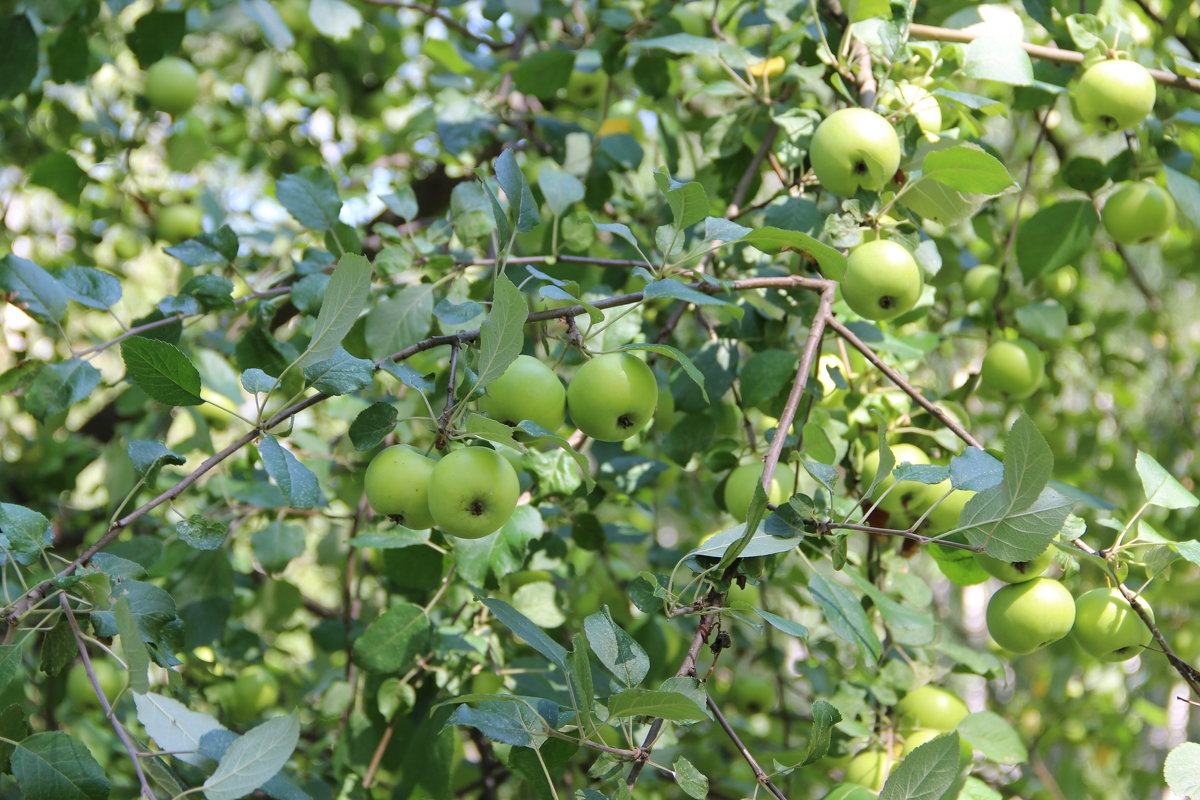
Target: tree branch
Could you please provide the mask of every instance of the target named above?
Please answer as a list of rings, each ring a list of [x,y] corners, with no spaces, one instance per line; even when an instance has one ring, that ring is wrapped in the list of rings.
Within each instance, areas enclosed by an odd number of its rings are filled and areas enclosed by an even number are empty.
[[[775,786],[768,775],[757,762],[729,723],[714,700],[710,695],[707,699],[708,707],[713,714],[721,728],[731,740],[743,758],[748,763],[755,775],[758,782],[778,800],[788,800],[779,788]]]
[[[969,31],[912,23],[909,27],[909,38],[958,43],[969,43],[985,35],[983,32]],[[1032,57],[1058,63],[1077,65],[1084,61],[1084,53],[1052,47],[1021,42],[1021,47]],[[1200,93],[1200,80],[1157,69],[1149,69],[1149,73],[1158,83],[1195,93]]]

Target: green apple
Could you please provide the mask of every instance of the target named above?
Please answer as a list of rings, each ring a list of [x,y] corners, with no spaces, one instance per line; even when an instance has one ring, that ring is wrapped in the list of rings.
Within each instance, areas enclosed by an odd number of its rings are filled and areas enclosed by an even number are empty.
[[[202,231],[203,211],[198,207],[187,202],[161,208],[155,220],[155,233],[159,239],[171,243],[176,243],[198,236]]]
[[[975,492],[955,489],[931,511],[926,521],[930,533],[941,533],[958,527],[960,517],[963,509]],[[947,480],[941,483],[929,486],[927,496],[930,504],[935,502],[951,489],[951,482]]]
[[[1076,617],[1073,633],[1074,638],[1083,649],[1100,660],[1113,662],[1126,660],[1140,654],[1145,646],[1151,642],[1152,634],[1150,630],[1117,588],[1098,588],[1082,594],[1075,602]],[[1143,599],[1142,603],[1149,610]]]
[[[897,716],[904,726],[913,729],[926,729],[936,731],[946,731],[953,730],[969,712],[966,706],[959,697],[944,689],[928,684],[908,692],[896,705]]]
[[[769,711],[774,707],[776,694],[773,682],[765,677],[757,675],[735,676],[730,694],[730,698],[739,710],[745,714],[763,713]]]
[[[1101,214],[1102,223],[1113,240],[1122,244],[1136,244],[1148,242],[1161,236],[1171,228],[1175,219],[1175,203],[1168,191],[1152,183],[1144,181],[1123,182],[1108,196]]]
[[[502,693],[505,687],[503,677],[495,672],[486,669],[472,676],[470,684],[470,692],[473,694],[493,694]]]
[[[897,757],[889,754],[882,750],[864,750],[853,757],[845,769],[844,781],[859,785],[876,792],[880,791],[892,769],[897,762]]]
[[[448,535],[460,538],[477,539],[489,535],[504,525],[513,513],[520,491],[516,472],[507,460],[493,449],[477,446],[470,446],[450,453],[437,462],[429,476],[428,505],[433,521]]]
[[[193,106],[197,98],[199,89],[198,75],[191,63],[176,57],[166,57],[153,64],[146,73],[144,95],[152,107],[173,115],[184,113]]]
[[[899,140],[894,128],[884,117],[870,110],[859,108],[846,108],[834,112],[819,124],[812,138],[809,155],[813,170],[825,189],[842,197],[852,197],[859,189],[878,192],[891,181],[899,166],[901,154]]]
[[[67,675],[67,696],[77,708],[101,708],[100,703],[82,660],[72,666]],[[108,659],[93,659],[91,663],[93,671],[107,700],[112,703],[125,684],[125,671]]]
[[[943,122],[941,110],[936,98],[922,87],[908,83],[899,83],[881,99],[881,104],[884,108],[910,114],[915,118],[920,129],[926,134],[936,134],[942,130]]]
[[[275,706],[279,698],[278,682],[272,673],[259,664],[251,664],[240,671],[233,683],[228,695],[229,711],[236,718],[240,720],[255,719]]]
[[[1079,282],[1079,273],[1074,267],[1068,265],[1054,271],[1041,279],[1045,291],[1052,297],[1062,302],[1068,299],[1074,294]]]
[[[1028,561],[1011,563],[980,553],[974,555],[976,562],[991,575],[1007,583],[1019,583],[1031,580],[1041,576],[1050,565],[1053,560],[1053,547],[1051,546],[1034,559]]]
[[[851,252],[841,283],[843,296],[850,308],[868,320],[888,320],[912,309],[919,299],[924,285],[921,271],[911,253],[899,243],[886,240],[877,240],[861,244]]]
[[[431,475],[437,462],[414,448],[404,445],[395,445],[380,451],[369,464],[364,477],[364,488],[368,502],[377,513],[392,517],[401,524],[411,529],[422,530],[432,527],[433,521],[428,502]]]
[[[1069,634],[1075,619],[1075,602],[1069,591],[1059,582],[1050,578],[1038,577],[1028,581],[1006,585],[994,593],[988,604],[986,614],[987,627],[993,640],[1003,648],[1018,654],[1029,654]]]
[[[900,755],[905,758],[914,750],[924,744],[948,733],[950,731],[938,730],[921,730],[909,732],[904,735],[904,745]],[[968,741],[960,736],[960,766],[964,766],[971,761],[973,754],[973,749]]]
[[[175,172],[189,172],[207,155],[209,147],[207,132],[202,122],[193,114],[187,114],[166,140],[165,145],[166,160],[169,167]]]
[[[999,290],[1001,278],[1001,271],[995,266],[984,264],[980,264],[966,271],[963,280],[964,297],[969,301],[978,301],[989,302],[994,299]]]
[[[737,466],[730,474],[725,483],[723,495],[725,506],[729,513],[740,522],[745,522],[756,484],[762,477],[763,465],[759,460]],[[787,465],[782,463],[777,466],[772,478],[768,499],[771,504],[778,505],[788,500],[791,496],[795,480],[795,472]]]
[[[903,517],[925,503],[928,497],[928,485],[906,480],[901,486],[888,492],[878,507],[896,517]],[[906,463],[916,465],[926,465],[930,463],[928,456],[919,448],[910,444],[902,443],[890,447],[896,466]],[[873,481],[879,465],[879,450],[874,450],[867,454],[863,461],[861,472],[862,482],[864,489]],[[880,495],[887,491],[896,481],[893,475],[889,474],[881,480],[876,489],[876,494]]]
[[[1156,90],[1154,79],[1146,69],[1135,62],[1126,60],[1104,60],[1086,69],[1073,94],[1076,107],[1082,120],[1112,131],[1136,127],[1152,110],[1155,102]]]
[[[479,401],[480,409],[490,417],[513,427],[523,420],[529,420],[553,433],[563,424],[566,401],[566,391],[557,375],[548,367],[536,358],[526,355],[519,355],[500,377],[487,386],[485,395]]]
[[[605,96],[608,77],[603,70],[598,69],[590,72],[575,70],[569,76],[565,91],[568,100],[575,105],[586,108],[594,108],[600,106]]]
[[[616,352],[597,356],[581,366],[570,382],[567,393],[567,402],[572,420],[581,431],[596,440],[613,442],[627,439],[643,429],[653,416],[657,405],[658,387],[653,371],[642,360],[627,352]]]
[[[998,341],[988,348],[983,360],[980,379],[981,386],[996,396],[1014,399],[1023,399],[1033,394],[1041,384],[1044,377],[1045,363],[1043,355],[1033,343],[1023,339]]]

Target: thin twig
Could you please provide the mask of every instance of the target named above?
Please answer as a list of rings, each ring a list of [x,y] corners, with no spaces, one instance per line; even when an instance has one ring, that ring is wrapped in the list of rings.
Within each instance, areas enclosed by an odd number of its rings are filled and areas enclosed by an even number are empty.
[[[453,409],[455,405],[455,385],[459,353],[461,346],[460,342],[456,341],[451,343],[451,353],[448,373],[447,394],[443,410],[437,422],[438,432],[435,444],[435,448],[440,450],[445,448],[447,440],[447,432],[450,422]]]
[[[95,673],[87,650],[85,638],[75,617],[66,594],[59,594],[60,603],[73,634],[84,665],[85,670],[106,717],[122,742],[132,762],[141,787],[142,796],[151,800],[158,800],[149,784],[140,763],[137,748],[120,722],[116,717],[99,681]],[[134,646],[142,646],[140,641]]]
[[[969,43],[981,37],[988,35],[986,31],[967,31],[914,23],[909,26],[909,38],[959,43]],[[1077,65],[1084,62],[1084,54],[1080,52],[1022,42],[1021,46],[1030,56],[1052,62]],[[1157,69],[1149,69],[1149,73],[1158,83],[1196,93],[1200,93],[1200,79],[1192,78]]]
[[[712,697],[708,695],[707,702],[708,708],[712,712],[718,723],[755,774],[757,781],[778,800],[788,800],[779,788],[775,786],[767,774],[758,763],[729,723]]]
[[[437,8],[420,3],[408,2],[402,2],[398,0],[364,0],[362,1],[372,5],[411,10],[439,20],[445,25],[471,40],[495,50],[500,50],[511,46],[512,42],[497,41],[477,34],[455,19],[448,13]]]
[[[982,444],[944,411],[926,398],[895,370],[889,366],[864,342],[830,314],[828,325],[843,338],[862,353],[874,366],[885,374],[892,382],[967,444],[978,449],[984,449]]]

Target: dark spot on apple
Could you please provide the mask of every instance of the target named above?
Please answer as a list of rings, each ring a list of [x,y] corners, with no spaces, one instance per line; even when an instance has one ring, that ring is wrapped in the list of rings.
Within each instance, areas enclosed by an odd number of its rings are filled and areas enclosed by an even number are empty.
[[[1012,566],[1018,573],[1023,574],[1030,568],[1030,562],[1026,561],[1020,562],[1013,562]]]
[[[1105,129],[1111,131],[1115,131],[1119,129],[1119,123],[1114,117],[1107,115],[1100,115],[1099,120]]]
[[[623,429],[634,427],[634,421],[630,414],[622,414],[617,419],[617,426]]]
[[[895,305],[896,301],[892,296],[884,295],[878,299],[878,304],[881,309],[889,309]]]
[[[865,161],[860,160],[854,163],[852,170],[855,174],[864,175],[869,172],[869,168]]]
[[[475,516],[482,516],[486,511],[484,504],[479,500],[471,500],[468,506],[468,509],[471,514]]]

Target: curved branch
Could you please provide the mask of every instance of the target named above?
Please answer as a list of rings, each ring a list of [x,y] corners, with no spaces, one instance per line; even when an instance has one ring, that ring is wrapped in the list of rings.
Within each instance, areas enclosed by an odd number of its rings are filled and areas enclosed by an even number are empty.
[[[969,43],[986,35],[979,32],[946,28],[915,23],[909,25],[909,38],[957,43]],[[1032,57],[1057,63],[1077,65],[1084,62],[1084,53],[1060,48],[1020,42],[1020,46]],[[1200,80],[1157,69],[1148,69],[1151,76],[1160,84],[1200,94]]]

